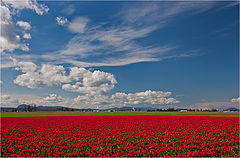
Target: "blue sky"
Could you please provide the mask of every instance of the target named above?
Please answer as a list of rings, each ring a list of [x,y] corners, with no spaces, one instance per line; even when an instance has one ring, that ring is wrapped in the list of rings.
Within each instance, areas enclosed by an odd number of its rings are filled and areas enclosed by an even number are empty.
[[[222,108],[228,106],[237,106],[239,92],[238,59],[239,61],[238,46],[239,42],[238,37],[238,2],[233,2],[121,2],[83,2],[79,1],[69,2],[44,2],[30,1],[16,2],[4,0],[1,4],[2,22],[1,71],[2,106],[15,106],[21,103],[37,103],[37,105],[60,105],[84,108],[124,106],[186,107],[199,107],[203,108],[212,107]]]

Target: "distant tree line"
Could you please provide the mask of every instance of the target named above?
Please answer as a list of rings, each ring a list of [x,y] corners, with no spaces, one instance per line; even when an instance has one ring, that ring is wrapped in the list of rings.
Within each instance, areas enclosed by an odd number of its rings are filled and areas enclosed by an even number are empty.
[[[36,104],[30,104],[32,105],[26,104],[24,106],[24,111],[27,112],[37,111],[37,109]]]
[[[214,108],[210,109],[181,109],[169,108],[167,109],[163,109],[151,110],[147,110],[148,112],[161,111],[171,112],[184,111],[189,111],[192,112],[190,111],[195,112],[218,112],[218,110]]]

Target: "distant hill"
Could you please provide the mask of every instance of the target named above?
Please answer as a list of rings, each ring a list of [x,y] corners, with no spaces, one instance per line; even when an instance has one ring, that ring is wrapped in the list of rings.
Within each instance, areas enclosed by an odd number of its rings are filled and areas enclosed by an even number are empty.
[[[21,104],[17,106],[18,111],[19,110],[23,109],[24,111],[24,108],[28,105],[26,104]]]
[[[234,107],[230,107],[226,109],[223,110],[226,111],[239,111],[239,109]]]
[[[37,111],[78,111],[82,109],[72,108],[60,106],[37,106]]]
[[[16,112],[17,111],[16,108],[8,107],[1,107],[1,111],[4,112]]]

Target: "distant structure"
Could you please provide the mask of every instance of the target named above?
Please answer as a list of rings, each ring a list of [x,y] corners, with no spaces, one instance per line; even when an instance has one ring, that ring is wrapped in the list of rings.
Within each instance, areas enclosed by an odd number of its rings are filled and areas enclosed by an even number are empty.
[[[180,112],[187,112],[187,110],[185,109],[181,109]]]
[[[218,110],[212,107],[211,109],[207,108],[201,109],[203,108],[176,108],[178,109],[174,108],[170,107],[170,108],[161,109],[156,107],[130,107],[132,106],[126,107],[127,106],[121,107],[116,107],[112,108],[100,109],[98,105],[95,109],[88,108],[87,110],[86,108],[84,109],[73,108],[61,106],[37,106],[37,105],[33,103],[31,104],[23,104],[17,105],[19,106],[15,108],[11,107],[0,107],[2,113],[3,112],[26,112],[45,111],[72,111],[91,112],[96,112],[105,111],[109,112],[122,111],[137,111],[156,112],[237,112],[240,110],[239,109],[234,107],[230,107],[226,109],[220,110]]]

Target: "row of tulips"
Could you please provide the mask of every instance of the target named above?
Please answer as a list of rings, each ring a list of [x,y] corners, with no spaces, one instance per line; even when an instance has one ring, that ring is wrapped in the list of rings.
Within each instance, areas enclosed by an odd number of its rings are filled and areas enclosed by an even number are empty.
[[[185,157],[239,157],[239,117],[218,117],[196,116],[81,116],[70,116],[68,117],[37,117],[1,118],[1,156],[6,157],[97,157]]]

